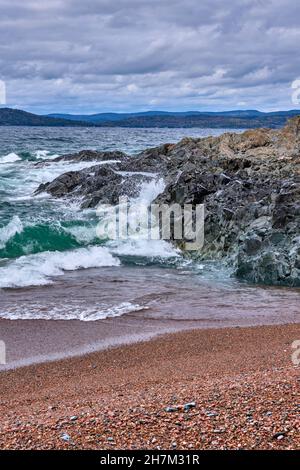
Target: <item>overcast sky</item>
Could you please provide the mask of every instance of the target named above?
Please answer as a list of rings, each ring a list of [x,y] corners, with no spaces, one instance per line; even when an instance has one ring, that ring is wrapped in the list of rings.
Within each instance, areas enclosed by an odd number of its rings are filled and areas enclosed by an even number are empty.
[[[252,109],[271,110],[296,108],[291,99],[291,83],[300,76],[300,0],[67,0],[0,0],[0,78],[6,82],[8,105],[39,113],[58,112],[89,113],[107,111],[135,111],[152,109],[173,110],[205,110]]]

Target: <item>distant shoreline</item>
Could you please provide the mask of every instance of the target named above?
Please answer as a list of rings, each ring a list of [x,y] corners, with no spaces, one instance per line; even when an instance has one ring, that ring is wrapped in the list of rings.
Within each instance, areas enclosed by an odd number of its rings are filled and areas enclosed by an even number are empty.
[[[9,126],[68,127],[111,127],[134,128],[207,128],[217,129],[221,128],[236,129],[244,129],[265,127],[270,128],[278,128],[284,126],[289,118],[300,115],[300,110],[282,111],[268,113],[264,113],[257,111],[243,111],[221,112],[212,113],[206,112],[191,112],[181,113],[163,112],[159,111],[155,112],[135,113],[103,113],[91,115],[52,114],[44,116],[31,113],[21,110],[9,108],[0,108],[0,126]]]

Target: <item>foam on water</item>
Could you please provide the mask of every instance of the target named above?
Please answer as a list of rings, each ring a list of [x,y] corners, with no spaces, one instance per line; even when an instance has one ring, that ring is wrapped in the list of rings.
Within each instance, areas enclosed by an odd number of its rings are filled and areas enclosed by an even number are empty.
[[[21,158],[17,154],[12,152],[7,155],[0,157],[0,164],[4,164],[13,163],[21,160]]]
[[[107,245],[113,254],[122,257],[126,256],[132,259],[143,258],[148,258],[150,262],[156,259],[157,261],[172,258],[176,258],[180,257],[180,251],[174,247],[168,242],[163,240],[159,240],[149,239],[149,232],[147,228],[142,228],[136,233],[130,233],[128,238],[108,241]],[[141,212],[148,208],[153,201],[165,188],[165,184],[163,178],[157,179],[154,178],[150,181],[142,183],[139,196],[130,200],[130,212],[129,221],[134,227],[140,222],[140,216]],[[113,208],[102,222],[107,224],[113,226],[115,215],[115,208]],[[141,259],[136,263],[141,265]]]
[[[50,305],[46,310],[44,305],[37,303],[32,303],[29,308],[25,304],[17,305],[13,307],[6,307],[2,313],[1,311],[1,317],[12,320],[24,319],[29,320],[78,320],[86,322],[99,320],[103,320],[108,318],[119,317],[126,314],[143,310],[147,310],[149,307],[130,302],[123,302],[119,304],[110,306],[99,306],[98,308],[95,306],[89,307],[82,305],[72,305],[70,302],[62,308],[62,306]]]
[[[63,275],[64,271],[68,271],[91,268],[111,266],[120,266],[120,261],[111,254],[106,248],[93,246],[95,247],[81,248],[65,252],[45,252],[33,255],[23,256],[15,260],[0,268],[0,288],[12,288],[52,284],[52,277]]]
[[[38,166],[31,161],[25,160],[19,162],[12,173],[3,172],[0,166],[0,177],[4,175],[9,184],[6,191],[7,196],[6,199],[11,201],[20,198],[32,198],[34,192],[40,184],[46,183],[51,181],[65,172],[74,171],[79,171],[83,169],[91,167],[98,164],[103,165],[112,163],[110,161],[106,162],[71,162],[67,161],[55,162],[48,162]],[[8,168],[8,165],[3,165],[4,169]],[[9,165],[9,172],[11,169],[12,165]],[[0,156],[0,165],[1,163],[1,158],[5,158]]]
[[[115,244],[112,242],[108,244],[111,252],[115,255],[121,256],[144,257],[151,259],[159,259],[176,258],[180,257],[180,250],[175,248],[171,244],[166,241],[162,240],[148,240],[138,239],[134,240],[130,239],[126,241],[120,241]]]
[[[50,151],[46,150],[36,150],[34,153],[34,157],[37,159],[45,160],[46,159],[53,159],[59,156],[57,155],[59,154],[52,154]]]
[[[136,206],[142,205],[149,206],[154,199],[162,192],[163,192],[165,188],[165,184],[164,179],[160,178],[158,179],[154,179],[149,182],[146,182],[142,183],[139,196],[137,198],[133,199],[132,203],[138,205]]]
[[[97,240],[96,226],[87,226],[81,225],[79,226],[69,227],[65,227],[63,228],[65,232],[70,234],[80,243],[87,243],[91,244],[92,242]]]

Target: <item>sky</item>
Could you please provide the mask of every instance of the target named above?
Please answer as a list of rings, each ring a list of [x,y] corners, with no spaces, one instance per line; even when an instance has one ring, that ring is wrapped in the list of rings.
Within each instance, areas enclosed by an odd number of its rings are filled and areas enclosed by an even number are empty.
[[[300,0],[65,0],[0,0],[0,79],[6,83],[7,106],[23,109],[40,114],[55,112],[75,113],[128,112],[151,110],[181,111],[185,110],[214,111],[237,109],[257,109],[267,111],[298,108],[292,101],[292,83],[300,77]]]

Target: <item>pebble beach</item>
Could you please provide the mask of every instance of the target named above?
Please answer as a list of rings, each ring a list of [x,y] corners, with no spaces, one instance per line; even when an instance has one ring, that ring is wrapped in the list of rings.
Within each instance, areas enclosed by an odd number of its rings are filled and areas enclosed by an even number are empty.
[[[294,365],[291,359],[293,341],[300,337],[299,324],[290,325],[196,330],[165,335],[152,340],[114,348],[82,356],[5,371],[0,374],[0,408],[1,414],[0,449],[217,449],[300,449],[300,419],[299,366]]]

